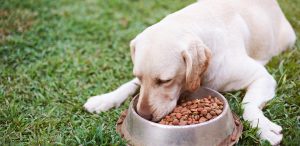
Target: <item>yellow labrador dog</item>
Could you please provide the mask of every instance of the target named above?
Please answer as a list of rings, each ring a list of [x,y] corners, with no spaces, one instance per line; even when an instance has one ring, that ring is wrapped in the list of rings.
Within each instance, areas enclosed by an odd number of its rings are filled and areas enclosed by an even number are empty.
[[[201,0],[165,17],[159,22],[147,28],[133,39],[130,44],[131,50],[131,55],[134,66],[133,72],[136,78],[124,84],[114,91],[103,95],[91,97],[84,106],[87,111],[97,113],[102,112],[114,107],[118,107],[127,97],[133,94],[140,86],[140,96],[137,107],[137,112],[145,118],[157,121],[170,112],[174,108],[181,93],[187,91],[194,91],[200,86],[205,86],[223,92],[244,89],[247,91],[243,101],[244,112],[243,116],[244,120],[248,120],[254,128],[258,126],[259,130],[257,134],[263,139],[267,140],[273,145],[279,144],[282,139],[281,127],[271,121],[263,115],[262,109],[265,103],[273,98],[275,94],[276,82],[272,76],[267,71],[264,66],[272,57],[293,46],[296,39],[295,33],[275,0]]]

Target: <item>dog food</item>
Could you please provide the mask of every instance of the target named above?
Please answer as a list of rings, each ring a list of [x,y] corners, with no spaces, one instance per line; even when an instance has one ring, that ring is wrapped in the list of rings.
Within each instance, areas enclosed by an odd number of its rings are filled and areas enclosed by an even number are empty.
[[[182,100],[179,103],[171,113],[163,118],[159,123],[161,124],[168,125],[189,125],[196,124],[208,121],[215,118],[222,113],[225,104],[216,97],[212,97],[210,96],[199,99],[195,99],[190,101],[186,101]]]

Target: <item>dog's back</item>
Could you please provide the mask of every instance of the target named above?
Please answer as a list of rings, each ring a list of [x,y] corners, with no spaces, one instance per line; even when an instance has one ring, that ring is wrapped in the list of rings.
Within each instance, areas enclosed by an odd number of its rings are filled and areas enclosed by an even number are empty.
[[[248,26],[250,35],[249,46],[247,49],[247,52],[249,56],[257,60],[258,60],[264,64],[268,62],[272,57],[276,55],[290,47],[295,43],[296,37],[295,33],[290,24],[285,17],[278,4],[276,0],[242,0],[244,1],[239,1],[242,5],[239,9],[240,14],[246,22]],[[236,2],[239,0],[231,0]]]
[[[173,24],[182,24],[188,29],[196,25],[198,25],[201,30],[189,30],[192,31],[196,31],[205,42],[212,50],[216,49],[225,48],[225,43],[233,41],[237,39],[243,39],[245,50],[250,57],[264,64],[268,62],[273,56],[277,55],[281,52],[290,47],[295,43],[296,37],[295,33],[291,26],[285,17],[278,4],[275,0],[205,0],[201,0],[185,8],[166,17],[164,21],[173,21]],[[222,46],[223,47],[215,48],[215,44],[222,44],[222,43],[216,41],[224,41]],[[228,38],[231,40],[216,40],[216,38]],[[226,36],[219,37],[224,34]],[[210,28],[216,28],[213,30]],[[208,31],[210,35],[207,35]],[[197,13],[197,15],[193,14]]]

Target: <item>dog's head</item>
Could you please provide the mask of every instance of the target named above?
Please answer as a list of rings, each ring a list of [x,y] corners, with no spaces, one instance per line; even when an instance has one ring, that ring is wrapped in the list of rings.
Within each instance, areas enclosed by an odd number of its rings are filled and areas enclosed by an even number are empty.
[[[210,50],[203,44],[201,40],[193,38],[185,41],[166,39],[169,37],[161,37],[153,36],[152,38],[146,37],[142,37],[136,38],[130,42],[132,60],[134,64],[133,74],[141,81],[140,95],[137,106],[137,112],[145,118],[153,121],[157,121],[172,111],[175,107],[181,93],[185,91],[194,91],[201,85],[201,77],[208,65],[210,56]]]

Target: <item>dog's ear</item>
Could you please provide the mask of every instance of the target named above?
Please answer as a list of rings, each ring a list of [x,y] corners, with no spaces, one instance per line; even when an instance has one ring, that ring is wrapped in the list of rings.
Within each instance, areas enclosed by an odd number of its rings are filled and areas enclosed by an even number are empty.
[[[131,58],[134,65],[135,54],[135,51],[136,39],[132,39],[134,40],[131,40],[130,44],[130,48]]]
[[[207,48],[208,47],[201,42],[203,41],[198,40],[196,41],[192,41],[189,45],[189,47],[182,52],[182,54],[184,61],[186,65],[186,83],[185,87],[188,91],[192,92],[199,88],[201,83],[201,77],[206,70],[208,66],[210,60],[211,54],[210,50]]]

